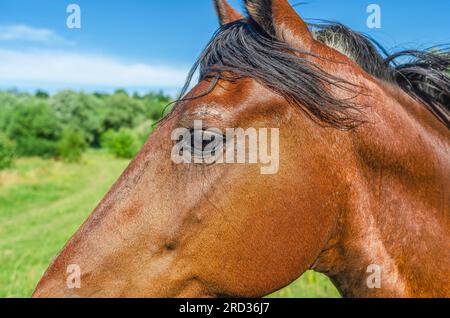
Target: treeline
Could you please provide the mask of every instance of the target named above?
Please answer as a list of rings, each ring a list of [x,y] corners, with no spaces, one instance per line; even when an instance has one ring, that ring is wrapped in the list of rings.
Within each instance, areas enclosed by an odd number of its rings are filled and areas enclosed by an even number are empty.
[[[105,148],[117,156],[125,158],[132,158],[139,150],[152,131],[154,123],[160,120],[166,107],[171,102],[170,97],[161,93],[151,93],[144,95],[135,94],[130,96],[125,90],[119,90],[112,94],[95,93],[91,94],[71,91],[63,91],[51,96],[43,91],[38,91],[35,95],[11,90],[9,91],[0,91],[0,169],[9,168],[13,163],[15,158],[22,157],[38,156],[44,158],[55,158],[72,162],[78,161],[85,150],[89,148]]]

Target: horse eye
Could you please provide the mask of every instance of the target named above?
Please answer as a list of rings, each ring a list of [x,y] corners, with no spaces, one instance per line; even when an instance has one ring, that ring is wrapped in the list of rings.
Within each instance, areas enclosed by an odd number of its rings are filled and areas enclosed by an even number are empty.
[[[191,130],[191,141],[190,146],[191,154],[201,158],[205,158],[211,156],[215,156],[216,152],[222,149],[225,137],[219,134],[210,131],[204,130],[199,133],[198,131]]]

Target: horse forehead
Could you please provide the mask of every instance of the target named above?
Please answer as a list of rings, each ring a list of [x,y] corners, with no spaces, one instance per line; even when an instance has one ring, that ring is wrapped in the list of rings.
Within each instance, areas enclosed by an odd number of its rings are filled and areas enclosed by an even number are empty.
[[[199,105],[193,110],[191,114],[195,116],[203,117],[210,116],[215,116],[220,117],[222,114],[222,112],[216,108],[210,106],[212,105],[208,104],[202,104],[200,105]]]
[[[188,103],[187,108],[193,112],[206,114],[219,115],[222,110],[233,110],[237,111],[244,108],[248,108],[254,105],[260,105],[263,103],[270,103],[272,99],[278,97],[269,90],[252,78],[243,78],[237,80],[231,81],[220,79],[215,86],[211,89],[212,82],[208,81],[201,81],[192,90],[189,97],[200,96],[193,99]]]

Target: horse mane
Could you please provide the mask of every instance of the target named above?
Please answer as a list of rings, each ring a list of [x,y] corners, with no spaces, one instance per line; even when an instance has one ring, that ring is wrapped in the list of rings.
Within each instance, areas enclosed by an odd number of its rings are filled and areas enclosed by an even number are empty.
[[[329,23],[321,25],[312,25],[314,37],[319,41],[337,50],[354,61],[368,73],[380,79],[396,84],[407,93],[420,101],[439,119],[450,129],[450,51],[446,48],[435,47],[424,51],[416,50],[402,51],[389,55],[386,49],[373,39],[366,35],[354,31],[339,23]]]
[[[300,51],[274,39],[262,31],[247,20],[243,19],[223,26],[217,31],[191,70],[180,96],[185,95],[196,72],[199,71],[199,79],[212,79],[210,88],[205,94],[209,93],[220,79],[232,81],[245,77],[251,77],[284,97],[291,103],[298,106],[317,122],[340,129],[352,129],[362,123],[360,107],[353,103],[351,98],[343,99],[336,98],[331,92],[329,86],[357,93],[357,86],[324,71],[307,58],[310,53]],[[450,52],[446,49],[433,49],[425,51],[405,51],[389,55],[385,49],[371,38],[348,28],[340,23],[309,24],[314,37],[322,43],[339,51],[351,59],[372,76],[397,85],[407,93],[421,102],[450,129],[450,77],[448,73],[450,65]],[[302,55],[293,55],[299,51]]]

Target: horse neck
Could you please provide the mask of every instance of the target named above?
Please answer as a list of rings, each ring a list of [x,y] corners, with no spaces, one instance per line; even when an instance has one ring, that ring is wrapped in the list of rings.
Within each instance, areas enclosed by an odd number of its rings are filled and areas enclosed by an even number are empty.
[[[341,213],[334,235],[314,266],[315,270],[327,274],[336,284],[344,296],[353,297],[412,297],[450,296],[449,268],[450,264],[450,228],[449,215],[450,199],[448,193],[450,186],[450,146],[448,129],[433,117],[424,106],[391,87],[384,87],[385,93],[392,97],[388,102],[382,97],[383,102],[372,107],[374,123],[365,126],[354,133],[352,144],[355,150],[355,165],[359,168],[349,172],[348,205]],[[381,278],[381,285],[376,284],[377,278]]]

